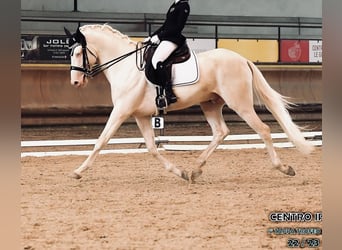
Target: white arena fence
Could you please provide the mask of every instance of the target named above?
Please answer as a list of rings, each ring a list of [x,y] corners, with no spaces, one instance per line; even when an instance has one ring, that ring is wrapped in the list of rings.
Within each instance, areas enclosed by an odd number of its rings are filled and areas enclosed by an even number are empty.
[[[158,150],[165,151],[183,151],[204,150],[212,139],[212,136],[156,136],[155,141],[158,146]],[[233,144],[222,144],[218,146],[218,149],[237,149],[260,148],[265,148],[265,143],[256,141],[261,140],[259,134],[242,134],[240,135],[229,135],[223,140],[228,142],[240,141],[239,143]],[[28,141],[21,141],[21,148],[60,147],[95,145],[97,139],[82,139],[80,140],[50,140]],[[138,148],[113,149],[103,150],[99,154],[122,153],[126,154],[131,153],[143,153],[147,152],[147,148],[141,148],[141,146],[145,144],[143,138],[114,138],[109,141],[108,145],[139,144]],[[33,156],[34,157],[56,156],[77,155],[89,155],[91,151],[89,150],[47,151],[42,151],[30,152],[22,152],[21,157]],[[314,132],[303,132],[302,134],[316,146],[322,146],[322,131],[316,131]],[[280,142],[273,142],[274,146],[280,148],[290,148],[295,146],[291,142],[285,141]],[[271,135],[273,140],[283,139],[287,139],[287,135],[284,133],[272,133]],[[207,144],[190,144],[192,143],[207,143]]]

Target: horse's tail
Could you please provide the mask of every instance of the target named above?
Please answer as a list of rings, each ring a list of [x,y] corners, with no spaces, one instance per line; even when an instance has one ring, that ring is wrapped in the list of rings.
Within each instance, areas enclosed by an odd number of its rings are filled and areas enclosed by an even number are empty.
[[[287,109],[293,104],[286,100],[284,96],[272,89],[258,68],[252,62],[248,61],[247,62],[252,72],[253,76],[253,87],[256,93],[260,96],[266,107],[273,115],[279,123],[284,131],[300,152],[307,154],[313,151],[314,147],[309,141],[305,140],[304,136],[301,134],[300,129],[292,120]]]

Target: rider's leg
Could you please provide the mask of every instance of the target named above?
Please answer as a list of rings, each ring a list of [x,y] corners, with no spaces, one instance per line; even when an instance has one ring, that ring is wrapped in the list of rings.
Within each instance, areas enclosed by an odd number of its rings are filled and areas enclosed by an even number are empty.
[[[168,41],[163,40],[158,46],[151,60],[152,60],[152,64],[155,70],[157,69],[157,66],[158,62],[163,62],[169,57],[171,53],[177,49],[177,45],[175,43]]]
[[[171,72],[169,72],[163,64],[162,62],[158,62],[157,67],[157,71],[158,77],[161,82],[162,87],[165,89],[165,93],[168,105],[177,101],[177,97],[176,96],[173,92],[172,87],[171,76]]]
[[[157,72],[158,76],[160,79],[162,87],[165,88],[165,91],[168,103],[169,104],[173,103],[177,101],[177,98],[173,92],[172,87],[171,77],[166,70],[163,64],[164,61],[169,57],[171,53],[177,49],[177,45],[169,41],[162,41],[157,48],[152,59],[152,64],[154,68]]]

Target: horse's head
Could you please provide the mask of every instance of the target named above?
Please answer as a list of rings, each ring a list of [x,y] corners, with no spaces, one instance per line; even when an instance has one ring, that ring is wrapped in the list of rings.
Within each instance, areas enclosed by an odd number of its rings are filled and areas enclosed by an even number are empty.
[[[70,71],[71,73],[71,84],[78,87],[84,85],[87,81],[87,75],[88,77],[92,66],[97,62],[97,56],[94,49],[88,49],[86,39],[78,27],[76,32],[73,35],[68,29],[64,28],[64,30],[69,39],[69,44],[71,63]]]

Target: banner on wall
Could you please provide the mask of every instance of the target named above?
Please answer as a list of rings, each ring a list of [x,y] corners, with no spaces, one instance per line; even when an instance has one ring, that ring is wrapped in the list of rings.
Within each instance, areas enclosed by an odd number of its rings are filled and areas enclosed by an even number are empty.
[[[281,62],[294,63],[308,63],[309,61],[309,41],[305,40],[281,40],[280,47],[281,45],[281,55],[280,60]]]
[[[281,62],[293,63],[297,62],[302,63],[322,63],[322,40],[281,40]]]
[[[236,52],[250,60],[254,62],[263,63],[277,63],[279,56],[278,45],[278,41],[269,39],[270,40],[248,39],[218,39],[218,48],[225,48]]]
[[[65,62],[70,60],[68,44],[68,39],[66,36],[50,35],[21,35],[21,62],[36,61],[42,61],[52,63]]]
[[[214,49],[216,48],[216,40],[214,39],[200,39],[188,38],[187,41],[188,46],[194,51],[197,53],[198,53]]]
[[[315,41],[311,40],[309,42],[309,62],[314,63],[321,63],[322,61],[322,40]]]

